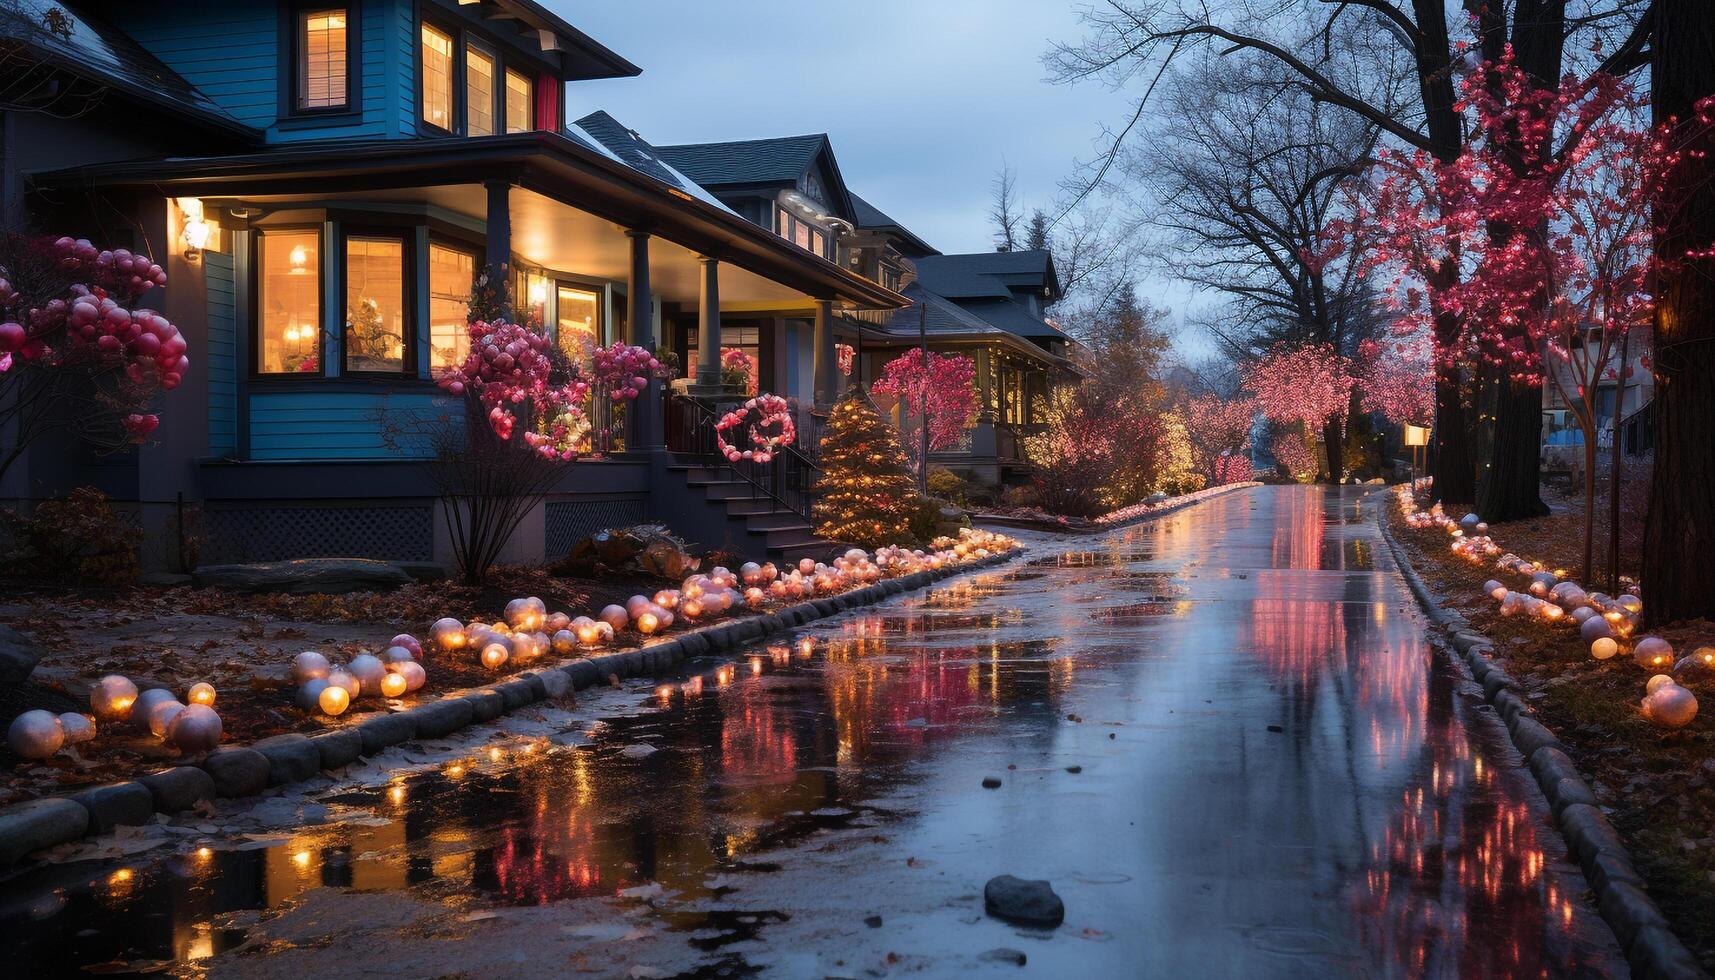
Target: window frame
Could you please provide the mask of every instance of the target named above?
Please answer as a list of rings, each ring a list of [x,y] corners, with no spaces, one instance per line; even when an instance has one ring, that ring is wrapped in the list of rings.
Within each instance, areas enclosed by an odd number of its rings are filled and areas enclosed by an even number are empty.
[[[419,327],[416,297],[417,287],[414,226],[391,224],[359,225],[342,223],[338,230],[337,279],[337,296],[340,304],[337,313],[340,376],[367,379],[416,380],[418,376],[417,351]],[[355,370],[351,368],[347,346],[348,323],[346,318],[348,298],[349,273],[348,244],[354,238],[361,240],[379,240],[398,241],[401,245],[401,317],[406,329],[402,338],[402,364],[398,371]]]
[[[467,32],[458,46],[457,65],[459,69],[456,97],[461,107],[459,118],[462,124],[458,135],[468,138],[479,138],[504,134],[504,81],[506,68],[503,55],[494,46],[479,39],[470,39]],[[469,57],[473,48],[489,60],[491,68],[489,102],[490,116],[489,120],[490,132],[474,136],[469,129]]]
[[[596,347],[603,347],[613,342],[609,338],[609,319],[606,309],[606,285],[602,280],[577,278],[565,273],[548,272],[554,298],[550,339],[557,349],[565,350],[560,343],[560,294],[561,290],[592,294],[595,301],[595,313],[594,322]]]
[[[564,79],[559,68],[521,53],[498,36],[462,19],[450,11],[437,10],[419,0],[416,10],[412,55],[416,77],[415,130],[419,136],[473,138],[468,131],[468,49],[477,48],[494,62],[493,135],[506,135],[506,79],[509,72],[517,74],[529,82],[531,95],[527,105],[530,117],[529,132],[538,130],[541,120],[537,105],[543,76],[551,76],[557,83],[554,88],[556,118],[564,118]],[[424,69],[422,34],[425,25],[452,40],[452,129],[443,128],[427,121],[424,111],[427,78]]]
[[[503,64],[501,92],[502,126],[498,135],[514,135],[536,131],[536,86],[537,80],[530,72],[521,70],[509,64]],[[515,132],[511,128],[510,119],[505,115],[509,113],[511,91],[509,83],[514,75],[522,78],[527,86],[525,104],[527,118],[525,127]]]
[[[285,56],[279,74],[279,118],[283,121],[304,119],[325,122],[347,119],[355,121],[363,117],[360,103],[362,63],[361,50],[362,26],[360,14],[361,4],[352,0],[342,3],[332,0],[294,0],[281,6],[279,17],[280,50]],[[300,58],[303,54],[299,29],[304,14],[310,11],[344,9],[346,25],[346,88],[343,105],[323,107],[300,107],[298,99],[298,88],[300,80]]]
[[[467,327],[468,323],[468,304],[474,297],[474,279],[485,267],[486,248],[479,242],[441,233],[431,227],[428,236],[428,252],[424,257],[423,269],[428,277],[424,284],[423,294],[428,298],[429,308],[423,311],[421,327],[428,332],[427,342],[429,360],[427,364],[430,379],[435,378],[435,372],[450,366],[446,365],[437,366],[434,362],[433,343],[433,308],[434,302],[432,256],[433,250],[437,247],[467,255],[472,259],[473,276],[469,287],[473,292],[467,300]]]
[[[247,376],[252,381],[272,382],[326,378],[326,290],[325,272],[327,236],[321,223],[299,222],[295,223],[254,228],[253,235],[250,280],[250,352]],[[315,372],[295,371],[266,372],[260,368],[264,353],[262,338],[264,301],[265,241],[269,234],[314,232],[317,243],[317,259],[315,264],[317,309],[316,322],[316,350],[317,368]]]
[[[415,112],[417,128],[421,134],[436,136],[450,136],[461,135],[463,115],[463,32],[434,17],[419,17],[413,36],[413,41],[416,81],[416,101]],[[450,85],[448,113],[450,128],[443,128],[429,121],[426,114],[428,77],[425,68],[423,33],[426,29],[433,30],[448,38],[450,43],[448,80]]]

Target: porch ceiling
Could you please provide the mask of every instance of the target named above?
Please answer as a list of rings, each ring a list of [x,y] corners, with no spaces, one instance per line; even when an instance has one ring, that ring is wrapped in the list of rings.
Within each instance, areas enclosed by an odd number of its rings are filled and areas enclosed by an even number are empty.
[[[515,252],[531,264],[564,273],[623,282],[629,278],[629,242],[621,225],[531,190],[515,187],[510,191],[512,247]],[[243,197],[242,203],[273,209],[311,207],[428,206],[448,218],[462,218],[474,230],[481,230],[486,219],[487,191],[481,184],[456,184],[427,187],[389,189],[310,195],[264,195]],[[724,261],[720,266],[721,307],[727,311],[813,311],[813,301],[803,293]],[[657,235],[650,239],[650,287],[666,301],[696,308],[699,301],[701,272],[698,253]]]

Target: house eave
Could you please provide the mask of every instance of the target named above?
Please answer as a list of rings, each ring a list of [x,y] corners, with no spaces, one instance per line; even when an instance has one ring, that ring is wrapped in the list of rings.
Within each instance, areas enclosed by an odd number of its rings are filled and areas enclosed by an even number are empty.
[[[321,143],[232,156],[148,160],[86,166],[31,175],[37,186],[72,190],[107,189],[154,190],[166,196],[230,196],[360,190],[504,180],[565,201],[626,227],[649,231],[801,291],[812,298],[843,303],[858,309],[895,309],[910,305],[906,298],[803,249],[764,228],[555,133],[540,131],[474,139]]]

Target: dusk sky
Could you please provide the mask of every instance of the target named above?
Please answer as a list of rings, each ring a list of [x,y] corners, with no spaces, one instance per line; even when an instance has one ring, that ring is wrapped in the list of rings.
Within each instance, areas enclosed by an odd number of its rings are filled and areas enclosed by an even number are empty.
[[[1052,40],[1074,39],[1081,33],[1071,0],[878,0],[848,4],[805,3],[800,0],[634,0],[624,3],[577,4],[551,0],[550,7],[644,69],[641,78],[572,84],[567,101],[571,119],[602,107],[655,144],[732,140],[827,132],[848,186],[945,252],[991,249],[988,211],[992,178],[1004,162],[1015,168],[1025,208],[1050,206],[1075,158],[1090,157],[1102,122],[1117,125],[1127,111],[1126,96],[1093,84],[1072,87],[1048,83],[1040,58]]]

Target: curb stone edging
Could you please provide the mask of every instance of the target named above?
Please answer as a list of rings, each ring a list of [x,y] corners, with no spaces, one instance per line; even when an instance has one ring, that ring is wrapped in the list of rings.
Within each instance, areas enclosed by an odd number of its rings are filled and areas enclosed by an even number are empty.
[[[41,797],[0,808],[0,868],[13,865],[37,851],[112,830],[114,826],[156,813],[179,813],[205,798],[254,796],[260,789],[304,781],[394,745],[417,739],[443,737],[534,703],[615,680],[663,671],[693,657],[740,648],[770,635],[917,589],[947,578],[1007,563],[1026,552],[1022,546],[984,558],[889,579],[834,596],[802,601],[764,615],[715,623],[628,649],[532,668],[477,688],[450,693],[399,711],[377,713],[355,724],[311,734],[283,733],[245,745],[222,745],[198,762],[184,762],[121,783],[86,787],[63,795]],[[247,774],[233,772],[235,761],[243,759],[254,770]]]
[[[1638,976],[1676,980],[1708,980],[1708,976],[1682,941],[1671,930],[1659,907],[1647,892],[1618,831],[1595,804],[1595,796],[1558,737],[1537,719],[1533,709],[1515,693],[1517,683],[1490,658],[1494,648],[1488,637],[1474,629],[1464,615],[1441,606],[1440,597],[1422,580],[1391,531],[1387,508],[1393,501],[1390,490],[1382,490],[1368,499],[1383,501],[1374,518],[1394,562],[1426,617],[1447,633],[1448,640],[1483,689],[1486,700],[1495,709],[1549,805],[1553,822],[1564,838],[1569,853],[1576,857],[1602,917],[1612,930],[1630,966]]]

